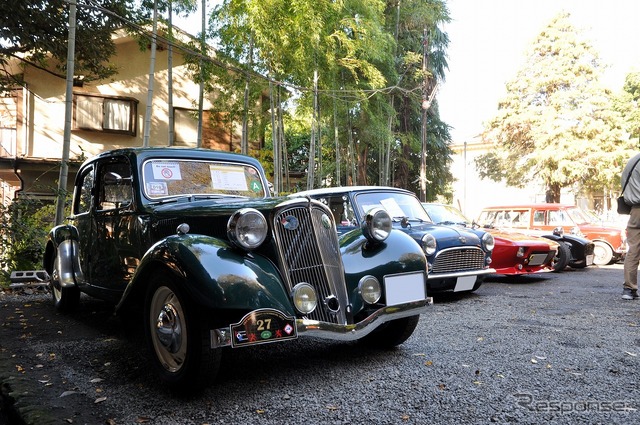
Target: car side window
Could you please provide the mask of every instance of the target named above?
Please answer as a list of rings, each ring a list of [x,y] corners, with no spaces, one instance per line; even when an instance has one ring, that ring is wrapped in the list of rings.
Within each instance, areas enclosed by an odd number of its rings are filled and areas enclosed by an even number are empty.
[[[544,225],[545,223],[545,211],[539,210],[535,210],[537,211],[534,211],[533,221],[533,225]]]
[[[91,208],[91,200],[94,178],[92,166],[83,172],[75,189],[76,193],[74,197],[75,203],[74,201],[73,212],[75,215],[89,212]]]
[[[549,211],[548,216],[548,224],[551,225],[562,225],[571,224],[570,220],[566,213],[564,211],[560,210],[555,210],[553,211]]]
[[[108,210],[126,207],[131,205],[133,197],[132,193],[131,170],[129,163],[123,160],[123,161],[109,163],[105,164],[101,167],[99,172],[100,176],[99,210]]]
[[[514,227],[528,227],[530,214],[528,210],[520,210],[518,211],[513,211],[512,223]]]

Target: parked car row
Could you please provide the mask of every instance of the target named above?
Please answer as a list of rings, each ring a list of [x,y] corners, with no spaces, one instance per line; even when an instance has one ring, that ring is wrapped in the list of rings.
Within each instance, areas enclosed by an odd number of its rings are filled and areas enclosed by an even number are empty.
[[[522,232],[518,232],[508,228],[496,228],[492,226],[483,227],[494,236],[496,243],[492,258],[492,265],[498,274],[512,275],[527,274],[550,271],[562,271],[568,266],[575,268],[583,268],[594,263],[594,243],[587,239],[572,235],[566,235],[559,228],[550,233],[542,232],[540,237]],[[430,203],[422,204],[434,221],[440,224],[461,226],[475,228],[481,228],[478,224],[467,219],[458,209],[449,205]],[[555,255],[548,255],[553,251]]]
[[[43,260],[55,307],[62,312],[76,309],[83,293],[113,303],[115,311],[127,320],[142,320],[151,362],[162,382],[178,390],[194,390],[213,381],[220,366],[222,350],[268,343],[282,343],[305,336],[387,347],[399,345],[412,335],[422,313],[429,310],[433,294],[439,291],[476,291],[489,273],[518,274],[551,270],[562,261],[579,268],[591,264],[593,242],[560,234],[540,238],[471,224],[463,217],[444,216],[450,209],[431,204],[423,205],[413,193],[401,189],[365,186],[311,190],[284,197],[272,197],[263,168],[257,160],[246,156],[203,149],[131,148],[107,151],[83,163],[77,175],[69,221],[50,230]],[[501,220],[513,214],[499,213]]]
[[[540,204],[497,206],[484,208],[480,214],[477,222],[481,227],[488,228],[510,229],[518,232],[547,237],[552,232],[556,232],[561,235],[585,238],[592,241],[594,245],[594,265],[606,265],[622,260],[627,252],[626,233],[624,229],[592,223],[591,218],[577,206],[554,203],[543,203]]]

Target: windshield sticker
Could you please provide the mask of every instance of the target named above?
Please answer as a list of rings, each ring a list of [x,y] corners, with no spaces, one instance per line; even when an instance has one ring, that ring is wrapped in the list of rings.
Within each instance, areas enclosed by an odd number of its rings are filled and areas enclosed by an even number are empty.
[[[182,180],[180,169],[180,164],[173,162],[155,162],[152,164],[153,176],[154,180]]]
[[[255,180],[251,182],[251,190],[256,193],[262,192],[262,186],[260,182]]]
[[[242,167],[215,165],[210,165],[210,170],[213,189],[224,190],[248,191],[247,181],[246,180],[244,170]]]
[[[150,196],[167,196],[168,194],[168,188],[166,182],[148,182],[146,185],[147,194]]]
[[[402,217],[407,216],[402,209],[398,204],[394,198],[388,198],[380,200],[380,204],[384,207],[391,217]]]

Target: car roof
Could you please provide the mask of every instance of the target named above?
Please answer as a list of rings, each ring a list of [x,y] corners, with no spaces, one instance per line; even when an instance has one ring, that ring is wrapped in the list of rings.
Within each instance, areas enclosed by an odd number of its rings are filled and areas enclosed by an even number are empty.
[[[386,186],[359,185],[361,186],[348,186],[330,187],[307,190],[294,193],[290,195],[292,197],[304,195],[314,196],[336,194],[334,193],[353,192],[376,191],[390,191],[401,192],[414,195],[414,193],[405,189]]]
[[[133,147],[131,148],[123,148],[105,151],[87,160],[86,163],[93,162],[102,158],[106,158],[116,156],[125,156],[131,158],[135,158],[139,161],[143,161],[149,158],[154,158],[158,157],[182,159],[212,159],[224,161],[247,163],[261,168],[259,161],[255,158],[235,153],[201,148],[169,147]]]

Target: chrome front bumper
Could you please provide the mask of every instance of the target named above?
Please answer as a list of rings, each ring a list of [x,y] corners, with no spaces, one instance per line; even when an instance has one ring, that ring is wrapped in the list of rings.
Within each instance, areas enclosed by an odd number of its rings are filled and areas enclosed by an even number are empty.
[[[394,320],[421,314],[427,311],[429,306],[433,303],[433,297],[427,297],[426,299],[397,305],[384,307],[376,311],[365,319],[357,323],[344,325],[317,321],[306,319],[295,319],[298,336],[303,336],[342,341],[354,341],[362,338],[369,334],[384,323]],[[218,348],[231,346],[232,333],[230,327],[210,330],[211,348]]]

